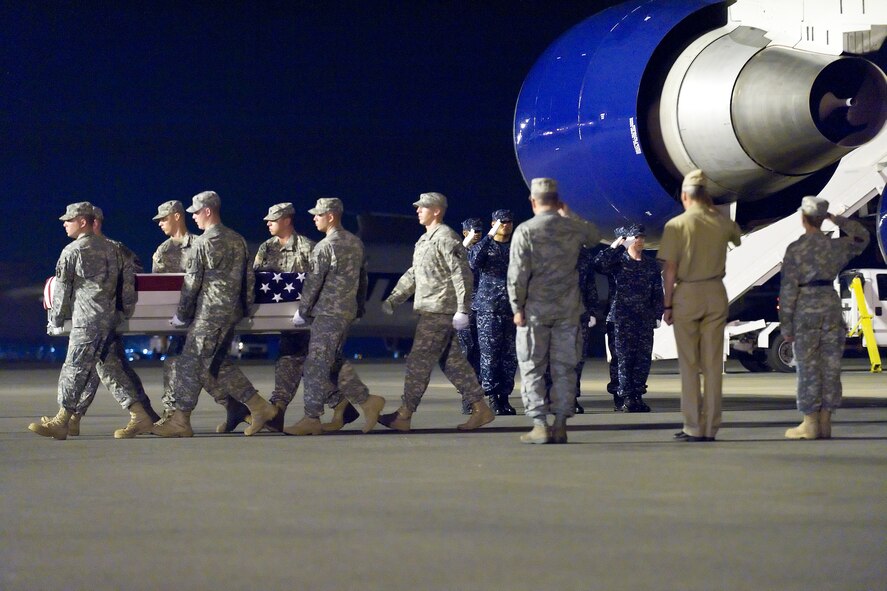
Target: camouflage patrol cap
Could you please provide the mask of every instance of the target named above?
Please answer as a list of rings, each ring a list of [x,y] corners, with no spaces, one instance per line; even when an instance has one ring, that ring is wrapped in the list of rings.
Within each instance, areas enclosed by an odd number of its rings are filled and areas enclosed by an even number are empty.
[[[494,211],[491,215],[492,221],[510,222],[513,221],[513,215],[511,210],[507,209],[499,209]]]
[[[212,191],[204,191],[192,197],[192,205],[185,210],[189,213],[195,213],[207,207],[217,211],[220,207],[220,198],[216,192]]]
[[[697,169],[691,171],[685,175],[682,184],[682,191],[690,187],[699,186],[707,189],[707,178],[702,170]]]
[[[829,202],[825,199],[814,196],[806,196],[802,198],[801,205],[799,209],[803,214],[812,217],[826,217],[828,213]]]
[[[343,202],[338,198],[332,197],[325,197],[318,199],[314,208],[308,210],[308,213],[315,215],[332,212],[342,214],[344,210]]]
[[[158,208],[157,213],[152,219],[156,221],[160,220],[174,213],[179,213],[184,214],[184,208],[182,203],[177,200],[171,200],[161,204]]]
[[[104,221],[104,216],[103,211],[100,207],[96,206],[93,206],[93,214],[94,218],[100,221]]]
[[[531,194],[558,194],[558,184],[556,180],[549,178],[535,178],[531,180],[530,189]]]
[[[268,213],[263,219],[266,221],[273,221],[288,216],[292,217],[295,212],[293,204],[289,202],[285,202],[283,203],[279,203],[274,205],[269,208]]]
[[[463,231],[469,231],[473,230],[480,233],[483,229],[483,222],[480,218],[476,217],[472,217],[467,219],[462,222],[462,227]]]
[[[94,208],[92,204],[88,202],[78,202],[67,205],[65,213],[59,217],[59,220],[68,221],[80,216],[94,216]]]
[[[646,236],[645,226],[642,224],[633,223],[622,227],[616,228],[614,231],[615,236],[628,238],[629,237]]]
[[[448,205],[446,196],[438,192],[427,192],[421,194],[416,202],[413,203],[413,207],[434,207],[447,208]]]

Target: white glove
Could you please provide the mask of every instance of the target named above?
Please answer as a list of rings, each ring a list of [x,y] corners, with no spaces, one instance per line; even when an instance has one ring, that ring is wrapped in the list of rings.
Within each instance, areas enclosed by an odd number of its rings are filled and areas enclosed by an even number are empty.
[[[619,237],[610,244],[610,248],[614,249],[621,245],[625,242],[625,238],[623,237]]]
[[[657,319],[655,323],[655,328],[657,329],[661,327],[661,323],[662,323],[661,319]]]
[[[589,318],[587,325],[588,328],[592,328],[597,325],[596,324],[597,322],[595,316],[591,315]]]
[[[626,238],[625,238],[623,246],[627,249],[635,242],[637,238],[635,237],[628,237]]]
[[[387,315],[394,315],[394,308],[392,304],[387,300],[383,300],[381,304],[381,308],[383,313]]]
[[[57,336],[63,334],[63,327],[58,327],[48,322],[47,327],[47,334],[51,336]]]
[[[183,321],[178,318],[177,314],[176,314],[169,320],[169,324],[174,327],[179,328],[186,326],[187,323]]]
[[[476,232],[472,229],[473,230],[469,230],[467,234],[464,238],[462,243],[465,248],[466,246],[466,248],[470,246],[476,234]]]
[[[458,312],[453,315],[453,327],[457,330],[463,330],[468,328],[470,323],[468,314]]]
[[[495,236],[499,229],[502,225],[502,223],[500,220],[496,220],[494,224],[492,225],[491,229],[488,233],[488,236],[493,237]]]
[[[300,311],[297,309],[292,319],[292,324],[295,326],[302,326],[306,325],[306,320],[300,315]]]

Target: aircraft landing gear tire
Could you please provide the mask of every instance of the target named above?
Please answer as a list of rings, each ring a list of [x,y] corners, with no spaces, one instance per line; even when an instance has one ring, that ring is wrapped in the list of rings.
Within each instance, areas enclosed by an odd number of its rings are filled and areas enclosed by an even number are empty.
[[[797,370],[790,364],[793,360],[794,355],[791,343],[787,342],[780,333],[773,340],[767,354],[767,364],[775,371],[785,373],[793,373]]]

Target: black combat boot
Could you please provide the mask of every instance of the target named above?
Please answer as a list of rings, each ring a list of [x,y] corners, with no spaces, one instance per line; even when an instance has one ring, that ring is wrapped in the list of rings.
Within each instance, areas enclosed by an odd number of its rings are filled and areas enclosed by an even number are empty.
[[[633,396],[626,396],[624,399],[624,404],[622,410],[623,412],[632,413],[637,413],[650,412],[650,407],[645,404],[640,396],[635,395]]]
[[[575,403],[574,410],[574,414],[584,414],[584,408],[580,403],[577,396]]]
[[[216,433],[230,433],[234,431],[240,423],[245,422],[245,420],[250,414],[249,408],[244,404],[230,397],[225,401],[226,414],[226,418],[225,422],[219,424],[216,429]]]
[[[516,411],[509,402],[509,398],[508,394],[500,394],[496,396],[498,404],[498,408],[502,410],[502,415],[517,415]]]
[[[620,395],[616,393],[613,393],[614,409],[616,412],[622,411],[626,400]]]
[[[498,397],[494,394],[490,394],[486,396],[489,408],[491,409],[496,416],[501,416],[507,414],[501,407]]]

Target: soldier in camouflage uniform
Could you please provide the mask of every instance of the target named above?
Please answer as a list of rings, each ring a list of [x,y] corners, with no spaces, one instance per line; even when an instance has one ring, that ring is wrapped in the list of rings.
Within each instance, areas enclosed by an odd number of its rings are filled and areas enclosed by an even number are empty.
[[[72,415],[84,409],[91,395],[87,390],[91,383],[98,386],[97,365],[102,365],[103,374],[113,379],[115,385],[125,382],[127,377],[117,355],[109,354],[109,349],[115,339],[113,329],[119,319],[118,300],[124,263],[121,251],[110,242],[94,233],[95,210],[89,202],[70,204],[61,218],[67,234],[73,241],[62,252],[57,264],[48,327],[49,334],[59,334],[67,317],[73,321],[66,358],[60,374],[58,389],[59,413],[51,419],[30,424],[29,429],[37,434],[58,439],[67,439]],[[112,387],[112,394],[125,409],[148,417],[133,387]]]
[[[387,427],[401,431],[410,431],[411,415],[416,411],[429,382],[434,362],[440,363],[445,375],[457,389],[465,402],[471,405],[472,414],[468,421],[457,426],[461,430],[473,430],[492,421],[495,416],[483,399],[483,391],[472,368],[467,362],[455,339],[455,331],[469,327],[470,298],[472,291],[472,278],[465,251],[456,233],[442,222],[448,202],[442,193],[422,193],[414,204],[419,222],[427,231],[416,243],[412,265],[399,280],[389,297],[382,304],[383,313],[393,314],[393,308],[414,295],[414,310],[420,314],[411,351],[407,359],[403,403],[397,411],[380,417],[380,422]]]
[[[304,399],[305,415],[300,421],[284,429],[285,433],[292,435],[319,435],[325,430],[339,430],[342,426],[345,407],[350,403],[360,405],[365,415],[364,434],[375,426],[385,401],[382,397],[371,395],[351,365],[344,360],[342,351],[350,324],[364,315],[367,286],[366,256],[363,244],[359,238],[341,226],[343,206],[339,198],[321,198],[310,212],[313,216],[316,228],[327,235],[313,249],[311,259],[311,271],[307,277],[302,290],[299,308],[293,318],[294,325],[303,326],[311,321],[309,349],[304,371],[305,377]],[[320,418],[325,403],[336,408],[336,415],[329,425],[321,425]]]
[[[192,206],[187,209],[203,233],[194,241],[194,253],[185,277],[177,310],[170,322],[173,326],[189,326],[183,352],[175,361],[175,373],[170,380],[175,411],[169,419],[156,423],[152,432],[163,437],[191,437],[193,433],[190,423],[190,415],[196,405],[201,388],[205,388],[216,400],[224,405],[229,397],[242,402],[250,409],[252,421],[244,434],[253,435],[278,413],[277,408],[261,397],[247,378],[227,357],[236,323],[251,311],[254,299],[254,276],[248,265],[248,251],[244,238],[221,223],[219,197],[215,192],[205,191],[193,197]],[[170,371],[168,363],[164,370]]]
[[[467,360],[474,370],[476,375],[480,377],[480,357],[478,341],[477,319],[473,308],[469,313],[469,328],[457,330],[457,336],[461,349]],[[463,235],[463,245],[466,249],[476,244],[481,238],[483,230],[483,223],[480,218],[474,217],[462,221]],[[473,303],[479,281],[477,272],[472,269],[473,286],[472,297]],[[470,414],[470,406],[463,399],[462,404],[463,414]]]
[[[476,244],[470,247],[468,253],[468,262],[477,279],[475,293],[471,307],[477,317],[477,330],[480,355],[480,381],[492,409],[496,415],[513,415],[517,413],[508,400],[514,386],[514,378],[517,368],[517,359],[515,349],[515,329],[507,293],[507,276],[511,235],[513,230],[513,216],[511,210],[501,209],[493,212],[490,231]]]
[[[168,238],[158,246],[152,257],[152,273],[184,273],[188,266],[188,262],[193,253],[194,235],[188,232],[184,216],[185,212],[182,203],[176,199],[161,204],[153,219]]]
[[[840,299],[833,286],[834,278],[852,258],[862,253],[869,241],[868,231],[858,222],[828,213],[828,201],[815,197],[804,197],[800,209],[805,232],[799,239],[788,246],[783,261],[781,282],[779,318],[781,331],[787,341],[793,343],[798,378],[797,395],[797,408],[804,414],[803,422],[797,427],[786,430],[785,436],[790,439],[831,438],[831,416],[840,405],[842,396],[840,373],[846,330],[843,320]],[[836,239],[831,239],[819,230],[827,218],[847,235]]]
[[[655,259],[644,254],[645,228],[639,223],[616,229],[616,238],[609,248],[601,251],[595,258],[595,267],[612,278],[615,287],[606,321],[613,324],[616,355],[618,362],[618,395],[623,401],[622,412],[649,412],[650,408],[642,399],[652,360],[653,331],[659,324],[664,310],[661,271]]]
[[[557,184],[553,179],[541,178],[532,180],[530,198],[535,217],[516,228],[512,239],[508,272],[508,292],[517,332],[517,354],[522,380],[522,394],[527,416],[533,419],[534,429],[520,437],[524,443],[567,443],[566,420],[574,414],[576,392],[575,369],[579,359],[579,324],[583,309],[580,295],[577,267],[579,252],[583,245],[590,247],[599,243],[600,236],[596,226],[575,216],[559,198]],[[549,404],[546,396],[545,373],[550,368],[552,382]],[[555,424],[549,433],[547,414],[555,414]]]

